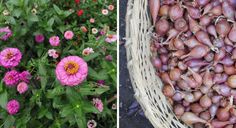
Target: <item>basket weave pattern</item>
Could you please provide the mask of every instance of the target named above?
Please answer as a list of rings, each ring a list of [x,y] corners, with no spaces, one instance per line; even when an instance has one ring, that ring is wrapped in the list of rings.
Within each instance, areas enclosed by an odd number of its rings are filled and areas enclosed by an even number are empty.
[[[128,63],[127,63],[132,85],[134,89],[135,93],[135,97],[140,104],[143,109],[146,116],[148,118],[155,128],[187,128],[187,126],[181,123],[176,117],[173,113],[169,104],[165,97],[162,93],[161,89],[163,85],[161,81],[155,74],[155,69],[152,64],[150,60],[151,54],[150,48],[151,38],[149,33],[151,26],[151,20],[149,15],[148,0],[129,0],[128,5],[126,17],[126,45],[127,57]]]

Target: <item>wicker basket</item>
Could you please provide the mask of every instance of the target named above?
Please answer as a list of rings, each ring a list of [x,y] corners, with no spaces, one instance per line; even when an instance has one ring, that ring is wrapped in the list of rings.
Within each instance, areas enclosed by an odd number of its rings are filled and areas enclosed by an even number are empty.
[[[151,31],[150,28],[152,27],[149,12],[148,4],[148,0],[129,0],[128,5],[126,19],[126,46],[128,63],[128,67],[131,79],[132,84],[135,92],[135,97],[142,107],[144,111],[147,118],[148,118],[155,128],[186,128],[187,126],[180,122],[173,113],[171,107],[165,97],[162,93],[161,89],[163,84],[159,78],[155,74],[155,69],[152,64],[150,60],[151,55],[150,46],[150,36],[149,32]]]

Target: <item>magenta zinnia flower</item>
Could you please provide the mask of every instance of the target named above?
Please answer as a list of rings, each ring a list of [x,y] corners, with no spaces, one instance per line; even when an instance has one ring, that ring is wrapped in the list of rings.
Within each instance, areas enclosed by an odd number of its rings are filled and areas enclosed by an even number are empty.
[[[58,36],[53,36],[51,37],[50,37],[49,41],[52,47],[53,46],[59,46],[60,42],[60,40]]]
[[[17,86],[17,91],[21,94],[25,93],[28,89],[28,87],[27,83],[23,82],[20,82]]]
[[[99,111],[100,112],[104,111],[103,110],[103,104],[101,100],[102,99],[94,98],[93,99],[93,104]]]
[[[74,34],[72,31],[66,31],[64,34],[65,39],[70,40],[73,38]]]
[[[3,79],[3,80],[7,86],[11,87],[15,85],[19,82],[19,73],[15,70],[11,70],[13,71],[8,71],[5,75]]]
[[[0,35],[3,33],[2,37],[1,35],[0,38],[0,40],[4,40],[5,41],[9,39],[12,35],[12,31],[8,28],[10,27],[3,27],[5,28],[0,28]]]
[[[35,41],[38,43],[42,43],[43,42],[45,38],[44,39],[44,35],[40,34],[36,35],[35,36]]]
[[[81,83],[86,79],[88,71],[88,67],[86,62],[81,58],[77,56],[69,56],[64,58],[57,64],[56,69],[56,74],[57,78],[61,83],[63,85],[71,86],[75,86]]]
[[[24,82],[29,83],[29,82],[31,75],[28,71],[24,71],[19,74],[19,79]]]
[[[0,52],[0,62],[2,66],[6,68],[10,68],[14,67],[18,65],[22,57],[22,55],[19,49],[15,48],[8,48],[4,49],[4,50]]]
[[[19,110],[20,108],[20,103],[16,100],[12,99],[14,100],[10,100],[7,104],[6,107],[9,114],[12,115],[16,114]]]

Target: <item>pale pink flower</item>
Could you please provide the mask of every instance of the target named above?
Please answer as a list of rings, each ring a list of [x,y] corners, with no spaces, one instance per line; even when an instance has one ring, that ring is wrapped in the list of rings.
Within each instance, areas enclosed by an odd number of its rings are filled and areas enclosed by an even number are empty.
[[[66,31],[64,34],[65,39],[70,40],[73,38],[74,34],[72,31]]]
[[[16,85],[19,81],[19,73],[15,70],[10,71],[6,72],[5,76],[4,76],[3,80],[7,86],[11,87]]]
[[[112,59],[113,59],[111,55],[108,55],[104,58],[108,61],[112,61]]]
[[[90,18],[90,23],[95,23],[95,19],[94,18]]]
[[[20,104],[17,100],[13,99],[14,100],[10,100],[7,104],[6,107],[8,112],[10,115],[14,115],[14,114],[18,113],[18,112],[20,108]]]
[[[86,56],[92,54],[90,53],[94,53],[93,48],[91,48],[87,47],[89,48],[85,48],[82,53],[82,54]]]
[[[87,128],[96,128],[97,124],[98,123],[94,120],[89,120],[87,123]]]
[[[60,42],[60,40],[58,36],[53,36],[51,37],[50,37],[49,41],[52,47],[53,46],[59,46]]]
[[[102,103],[101,99],[95,98],[93,98],[93,105],[97,108],[99,112],[102,112],[103,110],[103,101]]]
[[[92,32],[93,34],[97,34],[98,32],[99,31],[95,28],[92,28]]]
[[[57,53],[53,54],[52,58],[53,57],[55,59],[59,57],[59,55],[60,54]]]
[[[28,87],[27,83],[23,82],[20,82],[17,86],[17,91],[21,94],[25,93],[28,89]]]
[[[3,27],[5,28],[0,28],[0,34],[1,36],[0,35],[0,40],[6,41],[7,40],[12,36],[12,31],[8,28],[10,27]],[[3,32],[3,35],[1,35],[2,34]]]
[[[19,49],[15,48],[5,48],[4,50],[0,52],[0,62],[3,67],[7,68],[11,68],[17,66],[19,64],[22,57],[22,55]]]
[[[104,15],[108,15],[108,12],[110,12],[106,9],[102,9],[102,14]]]
[[[115,110],[117,109],[117,105],[115,104],[116,103],[112,104],[112,109]]]
[[[109,5],[108,8],[110,11],[114,10],[114,5]]]
[[[62,85],[73,86],[79,85],[80,84],[86,79],[88,72],[88,67],[86,62],[81,58],[77,56],[69,56],[64,58],[57,64],[56,69],[56,76],[59,81],[60,81]]]
[[[117,35],[107,35],[106,39],[105,40],[106,42],[111,43],[116,41],[117,39]]]
[[[49,49],[48,51],[48,55],[51,57],[53,57],[54,53],[55,55],[57,51],[54,49]]]

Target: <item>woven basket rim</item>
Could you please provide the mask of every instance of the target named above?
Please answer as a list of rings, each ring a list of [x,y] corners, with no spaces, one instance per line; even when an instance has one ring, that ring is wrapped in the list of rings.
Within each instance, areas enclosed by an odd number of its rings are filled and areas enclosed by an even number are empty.
[[[134,95],[137,100],[144,111],[145,116],[146,116],[155,128],[186,128],[187,126],[183,124],[178,120],[174,114],[169,112],[165,119],[164,123],[160,123],[163,122],[161,118],[157,118],[154,114],[155,112],[160,110],[150,105],[150,98],[146,91],[144,86],[139,84],[140,83],[144,82],[144,78],[140,77],[140,75],[133,73],[139,71],[138,67],[137,69],[139,63],[138,58],[139,53],[137,49],[137,43],[139,43],[139,47],[143,45],[142,41],[139,40],[135,38],[138,35],[147,36],[147,32],[144,31],[144,33],[137,31],[140,23],[138,22],[141,20],[136,18],[141,15],[142,11],[146,11],[146,15],[148,15],[147,5],[147,1],[141,0],[128,0],[126,15],[126,42],[125,44],[127,56],[127,67],[129,71],[129,74],[131,78],[131,82],[135,93]],[[162,83],[159,78],[155,77],[156,78],[152,78],[152,83],[154,83],[158,85],[158,86],[162,86]],[[164,107],[160,105],[160,107],[166,109],[163,111],[168,111],[166,110],[173,111],[171,110],[166,108],[168,108],[172,107],[168,104],[170,103],[166,103]],[[167,102],[164,95],[163,96],[162,91],[160,95],[162,103],[164,97],[165,101],[165,102]],[[148,23],[146,30],[152,28],[151,23]],[[154,91],[156,90],[160,91],[160,88],[154,87],[156,86],[151,86]],[[147,62],[151,64],[150,59],[146,59],[146,63]],[[151,65],[148,65],[151,67],[147,67],[153,69],[155,68]],[[150,44],[150,37],[149,39],[146,43]],[[155,72],[153,71],[149,71],[153,74],[155,74]],[[151,22],[149,17],[147,22]],[[146,10],[142,9],[142,7],[146,9]],[[150,51],[150,46],[149,49]]]

